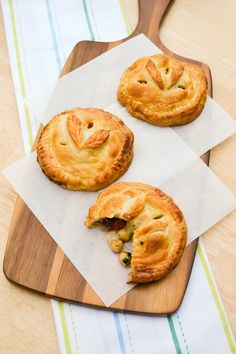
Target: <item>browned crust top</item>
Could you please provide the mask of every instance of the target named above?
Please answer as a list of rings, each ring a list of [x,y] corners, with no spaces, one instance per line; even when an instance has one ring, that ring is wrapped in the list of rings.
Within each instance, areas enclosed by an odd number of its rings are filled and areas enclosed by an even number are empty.
[[[185,124],[195,119],[201,112],[205,104],[207,93],[207,79],[203,70],[198,66],[188,62],[180,61],[169,55],[163,54],[159,54],[153,56],[140,58],[125,70],[120,80],[117,97],[121,104],[125,106],[130,114],[138,118],[159,126],[168,126]]]
[[[42,131],[37,147],[37,151],[38,161],[44,173],[53,181],[68,189],[94,191],[105,187],[110,184],[122,175],[127,169],[131,162],[133,155],[133,143],[134,137],[132,131],[117,117],[101,109],[91,108],[75,108],[59,114],[52,118]]]

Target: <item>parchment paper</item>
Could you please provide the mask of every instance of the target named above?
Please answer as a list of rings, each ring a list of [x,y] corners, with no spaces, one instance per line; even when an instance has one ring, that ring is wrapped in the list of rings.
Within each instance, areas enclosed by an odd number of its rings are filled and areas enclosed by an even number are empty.
[[[141,34],[114,48],[58,80],[51,96],[45,113],[45,109],[42,110],[42,102],[48,102],[46,97],[37,100],[41,103],[36,105],[36,96],[31,101],[31,107],[44,124],[54,115],[62,111],[76,106],[105,108],[112,104],[116,101],[116,94],[119,83],[120,77],[126,68],[131,65],[134,61],[141,57],[161,53],[160,49],[153,44],[145,35]],[[236,123],[224,109],[212,99],[208,96],[206,104],[200,116],[194,121],[184,126],[173,128],[176,132],[199,156],[236,132]]]
[[[26,203],[64,252],[93,288],[107,307],[129,290],[132,286],[126,284],[128,270],[122,267],[119,263],[116,255],[111,252],[107,245],[107,233],[86,229],[83,223],[89,207],[95,202],[97,193],[68,191],[53,183],[43,174],[36,160],[36,153],[32,154],[16,162],[4,171],[6,177]],[[135,137],[134,159],[128,171],[120,180],[127,181],[137,181],[159,186],[173,197],[184,212],[188,227],[188,243],[201,234],[227,214],[233,210],[236,205],[234,197],[210,170],[171,128],[165,129],[151,126],[141,121],[131,118],[123,107],[115,104],[107,108],[108,111],[118,114],[133,130]]]

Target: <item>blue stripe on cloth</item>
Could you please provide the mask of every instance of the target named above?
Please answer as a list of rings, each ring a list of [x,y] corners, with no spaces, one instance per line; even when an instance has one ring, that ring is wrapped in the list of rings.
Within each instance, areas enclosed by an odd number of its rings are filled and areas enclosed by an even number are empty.
[[[118,338],[121,352],[123,354],[127,354],[126,352],[124,340],[121,327],[119,318],[119,314],[114,312],[113,311],[113,315],[116,327],[117,333]]]
[[[56,58],[58,70],[59,73],[61,71],[62,65],[59,53],[58,45],[55,31],[52,16],[52,12],[50,2],[49,0],[45,0],[47,11],[49,22],[50,27],[52,36],[53,43],[55,51]]]
[[[95,41],[95,36],[93,32],[92,26],[91,24],[89,15],[88,10],[87,4],[85,0],[82,0],[83,10],[84,8],[84,13],[86,18],[87,26],[89,30],[92,42],[93,41]]]

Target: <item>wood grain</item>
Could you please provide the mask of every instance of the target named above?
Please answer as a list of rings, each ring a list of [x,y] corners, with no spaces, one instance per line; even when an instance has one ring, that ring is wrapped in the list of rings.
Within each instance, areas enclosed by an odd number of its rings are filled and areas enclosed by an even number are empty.
[[[201,0],[175,0],[161,24],[160,33],[163,42],[174,51],[184,56],[193,57],[208,63],[213,74],[214,82],[214,97],[232,116],[236,116],[236,102],[235,98],[236,84],[235,60],[236,54],[236,9],[234,0],[211,0],[207,1]],[[31,353],[33,348],[34,354],[48,353],[53,354],[59,352],[50,301],[46,297],[37,295],[37,293],[13,285],[7,281],[0,271],[0,351],[13,354],[24,353]],[[232,214],[209,230],[203,238],[204,243],[233,333],[236,337],[236,288],[235,284],[236,264],[236,212]],[[4,29],[0,10],[0,89],[1,93],[0,98],[1,121],[0,128],[0,165],[1,169],[20,158],[24,155],[15,99],[15,94],[11,78]],[[235,172],[236,168],[236,135],[229,139],[211,151],[210,166],[226,185],[236,194]],[[0,174],[0,208],[1,212],[0,225],[0,257],[2,261],[12,214],[14,207],[16,196],[13,190]],[[137,0],[123,0],[126,12],[128,14],[130,27],[134,28],[138,19],[138,9]],[[219,21],[221,25],[216,25]]]
[[[86,281],[60,249],[23,201],[18,197],[10,229],[3,267],[6,277],[13,282],[45,294],[49,296],[95,306],[104,307],[103,303]],[[197,244],[197,240],[187,247],[177,268],[161,281],[146,285],[138,285],[117,301],[111,305],[109,309],[131,311],[154,314],[167,314],[176,311],[181,304],[188,282],[191,271]],[[78,43],[74,48],[64,66],[61,77],[101,54],[138,34],[143,33],[151,39],[164,52],[172,53],[162,43],[158,34],[161,20],[171,0],[153,1],[140,0],[139,5],[140,17],[135,31],[128,37],[122,40],[110,43],[83,41]],[[184,58],[184,59],[195,63],[203,68],[207,74],[209,86],[209,92],[211,96],[211,77],[209,68],[203,63]],[[202,158],[208,163],[209,153]],[[179,60],[183,58],[174,54]]]

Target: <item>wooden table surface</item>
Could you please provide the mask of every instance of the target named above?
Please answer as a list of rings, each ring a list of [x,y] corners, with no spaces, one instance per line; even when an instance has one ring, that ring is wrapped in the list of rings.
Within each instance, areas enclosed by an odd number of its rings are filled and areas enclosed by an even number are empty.
[[[210,66],[212,72],[214,97],[236,120],[236,101],[235,97],[236,89],[236,11],[235,0],[174,0],[161,26],[161,37],[166,46],[178,54],[203,61]],[[5,278],[1,269],[0,276],[0,353],[48,353],[53,354],[58,352],[58,346],[51,305],[49,299],[11,284]],[[236,269],[236,211],[216,225],[203,236],[204,243],[231,327],[236,337],[236,283],[235,279]],[[24,154],[15,98],[11,77],[2,18],[0,13],[0,107],[1,111],[0,128],[0,170],[19,158]],[[211,152],[210,167],[236,196],[236,135],[235,135],[215,148]],[[16,197],[15,192],[0,174],[0,258],[2,263],[10,223]],[[138,12],[137,7],[137,0],[123,0],[128,14],[130,24],[133,29],[137,21]]]

